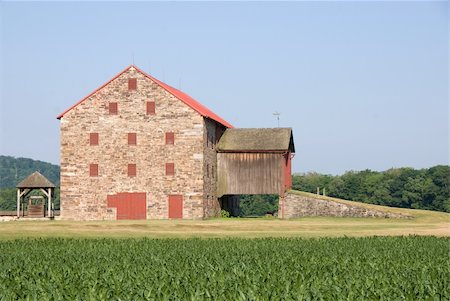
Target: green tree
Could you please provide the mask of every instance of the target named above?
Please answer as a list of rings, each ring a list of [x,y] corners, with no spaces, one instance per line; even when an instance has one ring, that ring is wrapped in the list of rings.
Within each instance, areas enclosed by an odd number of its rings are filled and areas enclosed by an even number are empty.
[[[242,195],[240,199],[240,217],[253,216],[263,216],[268,213],[272,213],[277,212],[278,208],[278,195]]]
[[[312,172],[304,174],[297,174],[293,176],[293,189],[316,193],[316,187],[325,188],[329,196],[363,202],[396,207],[436,210],[450,212],[450,166],[444,165],[440,165],[429,168],[417,170],[412,168],[393,168],[383,172],[378,172],[369,170],[357,171],[349,171],[339,176],[324,175]]]

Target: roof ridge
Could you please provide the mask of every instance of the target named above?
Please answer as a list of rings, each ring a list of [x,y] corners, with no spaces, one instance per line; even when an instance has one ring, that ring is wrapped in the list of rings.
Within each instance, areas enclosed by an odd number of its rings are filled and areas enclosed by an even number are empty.
[[[130,65],[128,66],[120,72],[118,73],[112,78],[102,85],[86,96],[64,111],[64,112],[57,116],[57,119],[61,119],[65,114],[93,95],[106,86],[121,75],[132,67],[134,66],[132,65]]]
[[[111,79],[89,94],[59,115],[58,114],[57,119],[61,119],[65,114],[84,101],[89,98],[124,73],[132,68],[133,68],[140,73],[154,82],[175,97],[190,107],[198,113],[204,117],[214,120],[228,128],[233,128],[233,126],[206,107],[184,92],[169,85],[148,74],[135,65],[133,64],[127,67],[123,70],[117,74]]]
[[[269,127],[267,128],[232,128],[232,130],[292,130],[292,127],[275,127],[269,128]]]
[[[136,66],[132,65],[136,70],[142,74],[155,82],[164,89],[174,96],[193,109],[203,116],[214,120],[219,123],[220,123],[228,128],[234,128],[232,125],[220,117],[212,111],[186,93],[167,84],[163,82],[148,74]]]

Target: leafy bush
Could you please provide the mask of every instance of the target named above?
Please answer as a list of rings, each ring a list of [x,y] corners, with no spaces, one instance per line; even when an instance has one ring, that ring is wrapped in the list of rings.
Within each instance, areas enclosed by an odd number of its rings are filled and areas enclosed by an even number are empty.
[[[220,216],[223,218],[228,218],[230,217],[230,213],[227,211],[222,209],[220,212]]]

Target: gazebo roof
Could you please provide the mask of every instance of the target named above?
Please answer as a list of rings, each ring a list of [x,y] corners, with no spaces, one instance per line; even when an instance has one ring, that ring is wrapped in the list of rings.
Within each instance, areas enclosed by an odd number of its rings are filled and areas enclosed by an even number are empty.
[[[16,187],[17,188],[55,188],[55,185],[40,173],[36,171],[30,175],[19,183]]]

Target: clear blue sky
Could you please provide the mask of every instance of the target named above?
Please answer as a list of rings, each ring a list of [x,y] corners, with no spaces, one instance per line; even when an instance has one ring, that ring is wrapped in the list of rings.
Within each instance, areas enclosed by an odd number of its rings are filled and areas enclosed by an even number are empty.
[[[0,77],[0,154],[28,157],[59,164],[59,123],[56,116],[133,62],[154,76],[186,92],[237,127],[277,127],[274,111],[281,112],[280,126],[293,128],[297,153],[293,168],[295,172],[315,171],[336,174],[351,170],[371,169],[378,170],[406,166],[420,168],[449,163],[448,41],[449,37],[448,2],[382,2],[292,2],[274,3],[230,2],[226,3],[184,2],[126,3],[0,2],[1,30]]]

